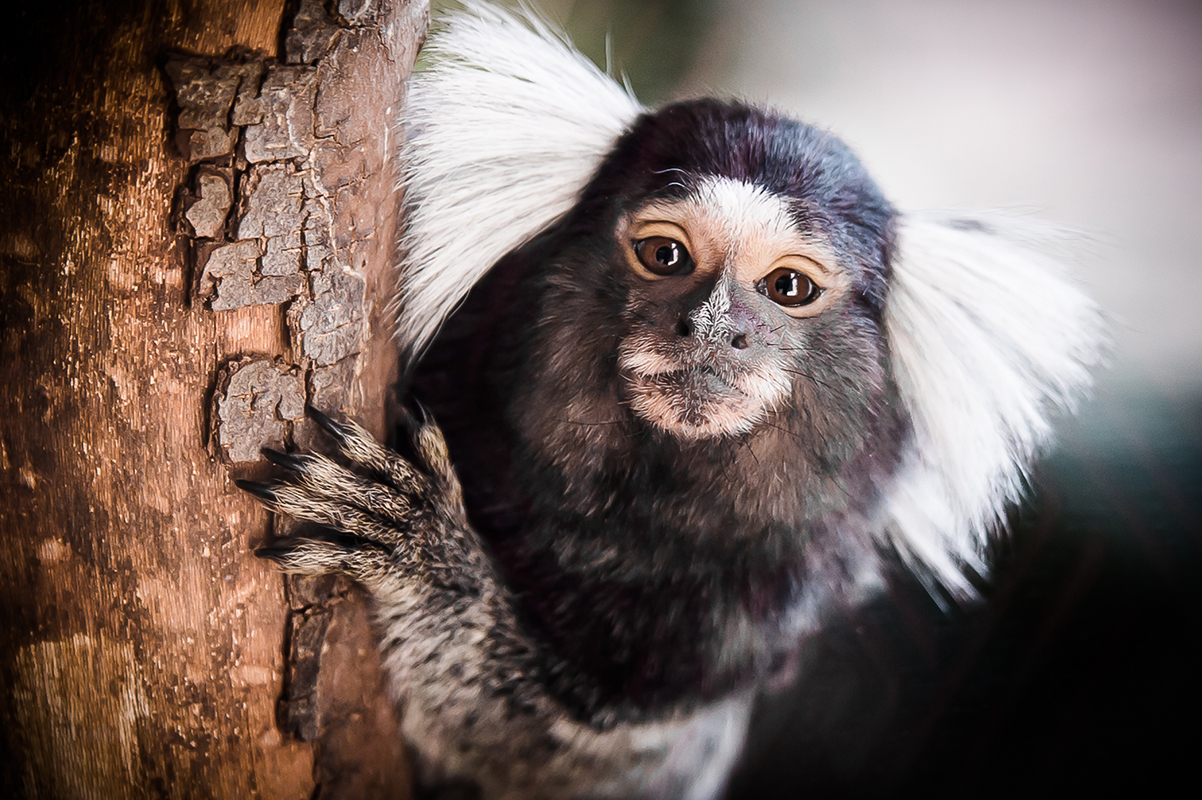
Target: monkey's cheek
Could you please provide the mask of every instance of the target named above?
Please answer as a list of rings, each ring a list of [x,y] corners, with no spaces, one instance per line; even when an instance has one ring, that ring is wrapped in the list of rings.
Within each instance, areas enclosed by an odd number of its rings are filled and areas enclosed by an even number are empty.
[[[627,384],[630,407],[639,418],[663,432],[681,439],[691,440],[738,435],[748,432],[764,419],[769,409],[762,398],[741,392],[712,375],[697,371],[653,376],[631,375]]]

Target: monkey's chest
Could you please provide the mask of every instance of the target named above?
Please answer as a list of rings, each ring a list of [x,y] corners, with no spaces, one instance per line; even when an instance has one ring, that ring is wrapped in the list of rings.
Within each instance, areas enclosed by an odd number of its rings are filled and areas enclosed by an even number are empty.
[[[522,613],[555,658],[563,660],[589,687],[579,694],[587,705],[632,707],[647,711],[681,703],[711,701],[738,687],[763,678],[786,662],[797,643],[783,633],[793,600],[792,581],[784,570],[751,574],[734,568],[702,574],[691,573],[688,564],[649,564],[633,557],[610,559],[604,563],[563,565],[563,548],[534,548],[520,536],[500,542],[495,550],[510,583],[517,590]]]

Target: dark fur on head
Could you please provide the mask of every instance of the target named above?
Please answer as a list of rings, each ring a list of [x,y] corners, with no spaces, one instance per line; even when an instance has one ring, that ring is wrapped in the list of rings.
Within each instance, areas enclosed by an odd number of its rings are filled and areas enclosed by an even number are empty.
[[[779,666],[809,624],[808,609],[841,596],[863,565],[877,558],[870,530],[879,485],[893,472],[907,428],[896,399],[881,322],[895,213],[849,149],[832,135],[788,118],[736,103],[697,100],[643,115],[614,148],[567,217],[500,263],[451,319],[413,375],[413,389],[444,427],[474,525],[491,542],[532,626],[587,679],[562,688],[561,698],[586,718],[604,704],[650,712],[666,703],[708,699]],[[786,201],[791,225],[835,254],[850,283],[840,302],[811,317],[793,318],[760,295],[736,286],[729,314],[750,338],[736,351],[709,343],[681,345],[681,352],[708,366],[718,386],[752,367],[783,371],[789,387],[785,397],[746,433],[685,439],[649,424],[631,409],[628,377],[619,365],[619,346],[634,333],[667,342],[682,335],[677,327],[714,290],[716,281],[651,282],[629,270],[616,229],[624,217],[653,201],[684,201],[713,177],[752,185]]]
[[[880,319],[893,241],[892,227],[896,213],[851,149],[833,134],[798,120],[745,104],[706,99],[676,103],[642,115],[616,145],[582,195],[580,203],[564,222],[569,241],[612,227],[618,215],[652,198],[684,196],[700,177],[715,176],[750,183],[792,200],[798,227],[822,233],[863,270],[858,290]]]

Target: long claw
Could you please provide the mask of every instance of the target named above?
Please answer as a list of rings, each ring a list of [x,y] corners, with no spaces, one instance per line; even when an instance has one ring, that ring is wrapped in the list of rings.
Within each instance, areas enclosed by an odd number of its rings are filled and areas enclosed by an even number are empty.
[[[346,443],[347,433],[343,426],[321,411],[311,406],[307,408],[308,415],[324,429],[329,434],[338,441],[340,445]]]
[[[269,484],[239,479],[234,481],[235,485],[239,488],[271,504],[276,504],[278,501],[274,485]]]
[[[290,454],[264,447],[260,451],[265,458],[275,464],[299,473],[306,465],[305,457]]]
[[[431,421],[430,412],[418,398],[414,396],[410,396],[409,401],[413,408],[412,412],[408,407],[405,410],[408,416],[421,427],[427,424]]]
[[[290,547],[274,546],[265,546],[254,549],[254,553],[257,557],[278,562],[282,560],[294,550]]]

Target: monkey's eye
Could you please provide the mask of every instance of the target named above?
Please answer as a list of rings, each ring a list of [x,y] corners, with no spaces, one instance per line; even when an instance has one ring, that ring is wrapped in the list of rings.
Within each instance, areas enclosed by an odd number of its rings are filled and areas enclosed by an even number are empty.
[[[756,286],[757,291],[782,306],[793,307],[807,305],[815,301],[821,295],[822,289],[802,272],[784,267],[780,267],[761,279]]]
[[[693,262],[685,246],[675,239],[659,236],[653,236],[634,242],[634,249],[640,263],[653,274],[663,276],[685,274],[692,270]]]

